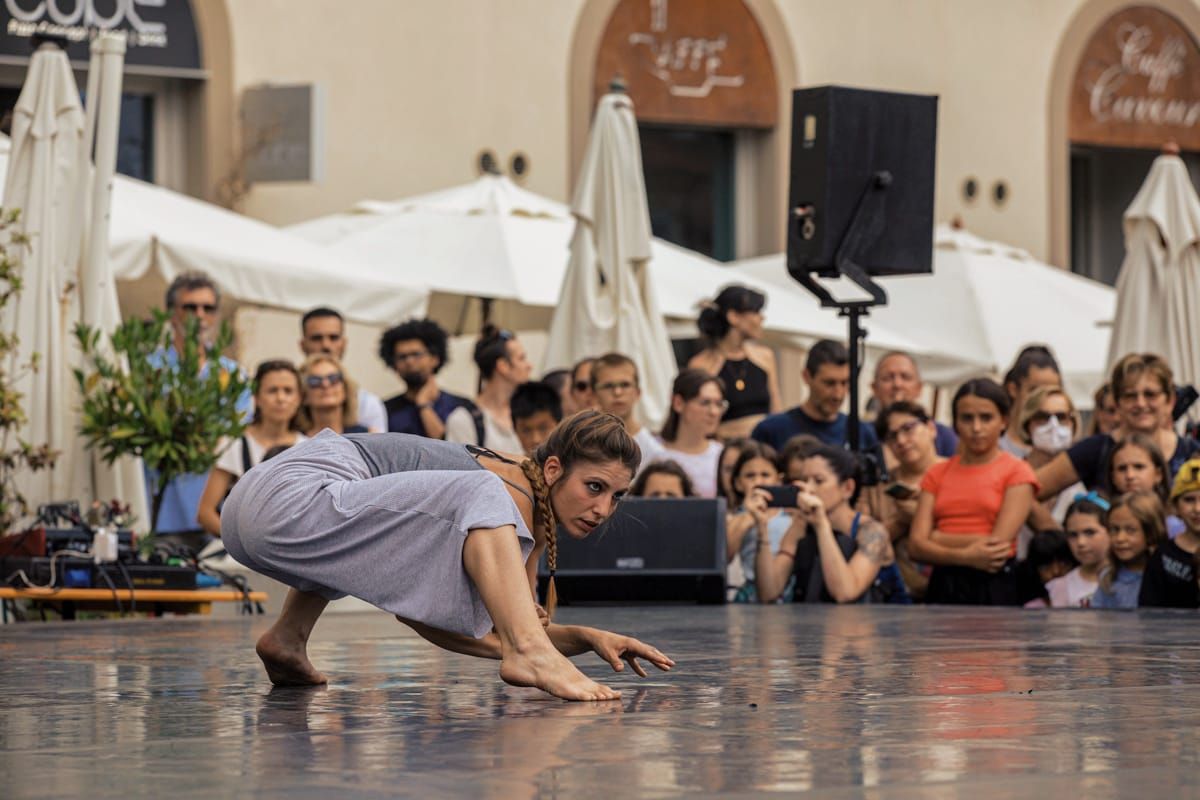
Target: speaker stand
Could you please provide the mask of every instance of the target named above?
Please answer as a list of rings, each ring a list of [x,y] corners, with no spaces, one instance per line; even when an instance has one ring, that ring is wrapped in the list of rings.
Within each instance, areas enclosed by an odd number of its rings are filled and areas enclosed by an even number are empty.
[[[839,276],[847,278],[870,295],[870,299],[847,301],[837,300],[824,285],[818,282],[813,273],[804,273],[796,279],[820,300],[822,307],[838,309],[839,315],[849,319],[848,347],[850,372],[850,410],[848,424],[848,443],[851,450],[857,452],[861,451],[859,400],[859,382],[864,353],[865,340],[868,332],[861,324],[861,319],[869,314],[870,308],[887,305],[888,299],[884,288],[873,281],[868,272],[858,262],[860,255],[874,243],[884,231],[886,193],[892,182],[892,175],[886,171],[880,171],[873,176],[859,201],[850,225],[838,246],[835,257],[835,267]],[[812,208],[794,209],[791,224],[803,225],[812,213]],[[882,469],[882,458],[877,466]]]

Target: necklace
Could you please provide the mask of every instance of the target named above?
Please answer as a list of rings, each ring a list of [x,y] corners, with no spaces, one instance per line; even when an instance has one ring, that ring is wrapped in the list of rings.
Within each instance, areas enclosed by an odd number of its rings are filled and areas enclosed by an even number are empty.
[[[735,362],[739,368],[734,375],[734,386],[737,391],[741,392],[745,390],[746,386],[744,378],[746,372],[748,359],[744,358],[735,361],[727,358],[725,363],[733,365]],[[730,372],[733,372],[732,367]]]

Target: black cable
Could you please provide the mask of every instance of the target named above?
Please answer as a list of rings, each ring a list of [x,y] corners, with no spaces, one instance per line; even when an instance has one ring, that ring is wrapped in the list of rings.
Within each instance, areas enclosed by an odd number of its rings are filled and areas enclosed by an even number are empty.
[[[130,613],[136,615],[137,611],[136,602],[136,592],[130,575],[124,564],[119,560],[115,562],[125,581],[130,591],[130,598],[131,604]]]
[[[100,569],[95,569],[94,572],[98,572],[108,585],[112,593],[114,602],[120,615],[124,616],[124,607],[119,598],[117,592],[117,588],[115,584],[108,575],[106,570]],[[95,565],[98,567],[101,565]]]

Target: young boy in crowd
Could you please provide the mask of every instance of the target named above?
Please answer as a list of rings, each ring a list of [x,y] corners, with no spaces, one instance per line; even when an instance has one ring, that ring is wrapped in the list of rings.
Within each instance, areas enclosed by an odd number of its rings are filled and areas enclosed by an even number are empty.
[[[637,442],[641,450],[641,464],[646,465],[665,456],[662,444],[652,432],[637,420],[636,407],[641,396],[638,368],[631,358],[619,353],[610,353],[597,358],[593,363],[591,380],[596,403],[602,411],[615,415],[623,421],[627,431]]]
[[[1176,476],[1170,495],[1171,506],[1186,528],[1175,538],[1164,541],[1151,557],[1147,565],[1140,590],[1138,605],[1144,607],[1200,608],[1200,587],[1197,582],[1196,567],[1197,553],[1200,549],[1200,459],[1194,458],[1183,464]]]
[[[511,414],[514,430],[526,454],[532,456],[533,452],[546,440],[563,417],[561,395],[551,386],[542,382],[527,382],[517,387],[510,401]]]

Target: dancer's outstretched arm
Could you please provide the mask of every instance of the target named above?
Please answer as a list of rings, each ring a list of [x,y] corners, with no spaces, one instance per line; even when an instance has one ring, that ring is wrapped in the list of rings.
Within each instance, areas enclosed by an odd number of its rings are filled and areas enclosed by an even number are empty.
[[[636,659],[645,659],[661,670],[668,671],[676,663],[656,648],[631,637],[597,629],[580,626],[551,625],[545,630],[555,648],[568,657],[594,651],[616,671],[623,671],[623,660],[629,662],[638,675],[647,676]],[[495,633],[490,633],[479,639],[434,628],[421,623],[396,617],[428,641],[451,652],[497,660],[501,658],[500,640]]]

